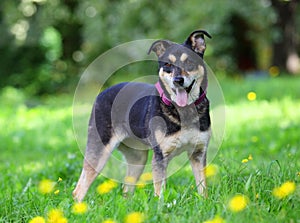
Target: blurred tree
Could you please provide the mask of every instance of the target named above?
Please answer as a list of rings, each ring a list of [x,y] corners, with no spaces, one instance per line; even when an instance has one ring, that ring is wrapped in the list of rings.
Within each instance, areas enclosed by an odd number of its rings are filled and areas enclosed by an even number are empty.
[[[300,72],[300,61],[299,56],[297,50],[299,46],[299,37],[297,31],[296,21],[297,13],[297,6],[299,5],[299,1],[297,0],[279,1],[281,0],[272,0],[272,6],[275,10],[277,15],[277,19],[275,25],[276,34],[277,34],[275,39],[273,43],[273,64],[281,68],[286,70],[291,73],[296,73]]]
[[[31,94],[42,94],[62,91],[71,83],[75,84],[78,80],[80,72],[99,55],[109,49],[125,42],[140,39],[169,39],[175,42],[183,42],[188,34],[195,29],[206,29],[213,37],[208,43],[205,59],[214,70],[228,74],[244,73],[254,70],[267,70],[272,64],[272,47],[274,54],[274,64],[283,67],[297,55],[297,48],[299,41],[299,32],[296,28],[300,23],[300,11],[295,9],[298,4],[297,0],[283,1],[269,0],[247,1],[243,0],[225,1],[216,0],[206,1],[190,0],[186,1],[180,0],[153,1],[143,0],[87,0],[83,1],[75,0],[0,0],[0,27],[1,31],[0,44],[0,87],[7,85],[23,88]],[[137,66],[122,70],[127,74],[137,75],[141,67]],[[144,69],[148,65],[142,64]]]
[[[232,56],[237,59],[236,60],[236,65],[239,70],[244,71],[249,71],[256,70],[258,69],[257,60],[255,53],[255,44],[253,38],[249,37],[249,32],[253,31],[254,29],[243,16],[236,12],[233,12],[230,17],[229,20],[229,25],[227,26],[231,26],[232,34],[232,39],[234,39],[235,40],[231,47],[232,49]]]
[[[1,37],[0,44],[0,49],[2,57],[0,59],[0,88],[8,84],[16,87],[25,89],[29,94],[42,94],[56,92],[63,89],[69,82],[76,78],[78,71],[78,65],[73,59],[75,51],[80,49],[81,45],[81,25],[76,17],[75,11],[77,10],[78,0],[51,1],[43,0],[30,0],[14,1],[4,0],[0,2],[1,11],[0,16]]]
[[[61,35],[62,39],[62,55],[61,59],[64,60],[69,60],[73,57],[73,53],[77,50],[79,50],[82,42],[81,37],[81,31],[82,25],[78,18],[76,17],[75,13],[77,10],[79,4],[79,0],[64,0],[61,2],[62,6],[66,12],[66,16],[59,18],[54,22],[53,26],[54,26],[56,30],[58,30]]]
[[[158,1],[134,0],[118,2],[119,1],[107,1],[87,0],[81,3],[81,9],[79,14],[83,24],[84,42],[83,52],[87,58],[93,59],[102,52],[123,42],[144,38],[160,38],[169,39],[176,42],[183,42],[188,34],[196,29],[205,29],[212,34],[213,39],[208,41],[208,49],[206,53],[206,59],[210,64],[227,73],[235,73],[239,68],[244,70],[255,69],[266,69],[268,61],[265,57],[270,57],[266,49],[266,44],[271,43],[271,27],[275,16],[270,5],[262,1],[221,1],[217,0],[205,1],[191,0],[187,1],[177,0]],[[245,66],[245,61],[250,59],[251,66]],[[261,56],[266,62],[260,64]]]

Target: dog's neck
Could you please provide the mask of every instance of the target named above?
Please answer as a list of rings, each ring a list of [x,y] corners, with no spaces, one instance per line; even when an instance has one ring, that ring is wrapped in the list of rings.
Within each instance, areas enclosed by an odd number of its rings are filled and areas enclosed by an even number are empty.
[[[165,105],[170,106],[172,105],[172,100],[169,99],[164,92],[163,87],[162,89],[161,85],[159,81],[155,84],[155,86],[161,98]],[[199,97],[194,103],[196,105],[200,104],[204,99],[206,96],[206,89],[204,90],[203,91],[201,87],[202,92]]]

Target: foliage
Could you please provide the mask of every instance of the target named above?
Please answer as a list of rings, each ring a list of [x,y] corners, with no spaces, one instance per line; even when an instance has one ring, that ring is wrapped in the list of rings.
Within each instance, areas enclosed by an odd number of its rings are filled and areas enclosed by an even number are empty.
[[[208,41],[208,49],[206,55],[207,62],[220,71],[232,74],[237,72],[240,55],[236,51],[241,47],[249,45],[252,57],[255,57],[256,69],[268,69],[270,65],[272,41],[281,35],[273,26],[278,18],[269,0],[259,1],[203,1],[191,0],[187,1],[177,0],[158,1],[136,0],[113,1],[105,0],[88,0],[84,1],[74,0],[24,0],[20,1],[2,0],[0,4],[0,26],[1,30],[0,49],[0,87],[7,85],[25,89],[30,95],[53,93],[59,91],[66,91],[78,81],[78,76],[89,63],[103,52],[124,42],[140,39],[154,39],[163,38],[178,42],[183,42],[187,34],[196,29],[206,29],[212,34],[213,39]],[[248,42],[240,42],[244,37]]]
[[[300,104],[298,87],[300,83],[300,78],[279,78],[269,79],[242,79],[232,80],[227,78],[220,80],[227,104],[226,115],[227,123],[224,141],[213,163],[215,171],[208,180],[209,198],[203,199],[197,195],[191,170],[187,165],[169,178],[163,201],[153,197],[153,188],[151,184],[137,189],[136,193],[129,198],[123,198],[120,183],[108,193],[100,195],[97,191],[98,186],[108,181],[100,176],[92,186],[80,212],[74,212],[75,203],[72,199],[71,194],[81,170],[83,157],[78,148],[72,132],[72,96],[50,97],[32,104],[20,90],[6,88],[0,95],[0,140],[1,144],[0,151],[0,206],[0,222],[27,222],[31,219],[38,220],[49,219],[52,215],[69,222],[122,222],[133,216],[137,222],[224,222],[223,218],[227,222],[296,222],[300,214],[300,188],[299,133],[300,117],[298,112]],[[296,185],[295,190],[289,190],[286,197],[279,199],[272,194],[274,189],[291,183]],[[242,209],[239,203],[233,205],[240,210],[236,213],[231,211],[229,207],[230,200],[241,196],[248,198]],[[39,189],[39,183],[50,180],[52,193],[43,194]],[[248,92],[255,92],[257,96],[255,100],[249,101],[247,97]]]

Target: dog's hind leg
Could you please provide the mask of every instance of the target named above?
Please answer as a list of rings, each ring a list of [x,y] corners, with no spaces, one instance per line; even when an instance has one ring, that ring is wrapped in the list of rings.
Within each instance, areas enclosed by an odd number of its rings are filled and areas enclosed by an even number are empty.
[[[83,166],[82,172],[78,182],[74,191],[73,192],[73,196],[76,201],[82,201],[84,198],[90,186],[95,179],[102,170],[107,161],[115,147],[119,144],[120,141],[118,137],[115,136],[111,137],[110,141],[104,146],[99,136],[96,128],[94,124],[90,124],[88,134],[88,139]]]
[[[119,146],[119,149],[125,157],[127,162],[127,171],[124,184],[123,191],[124,195],[127,195],[126,194],[134,191],[135,185],[138,181],[141,175],[142,174],[146,164],[148,156],[148,150],[144,149],[139,149],[129,148],[123,144]]]

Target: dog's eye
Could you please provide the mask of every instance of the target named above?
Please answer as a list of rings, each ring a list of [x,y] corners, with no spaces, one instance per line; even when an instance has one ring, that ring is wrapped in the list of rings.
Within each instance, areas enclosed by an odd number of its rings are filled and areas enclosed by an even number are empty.
[[[163,70],[168,73],[172,73],[172,64],[168,63],[165,63],[163,67]]]

